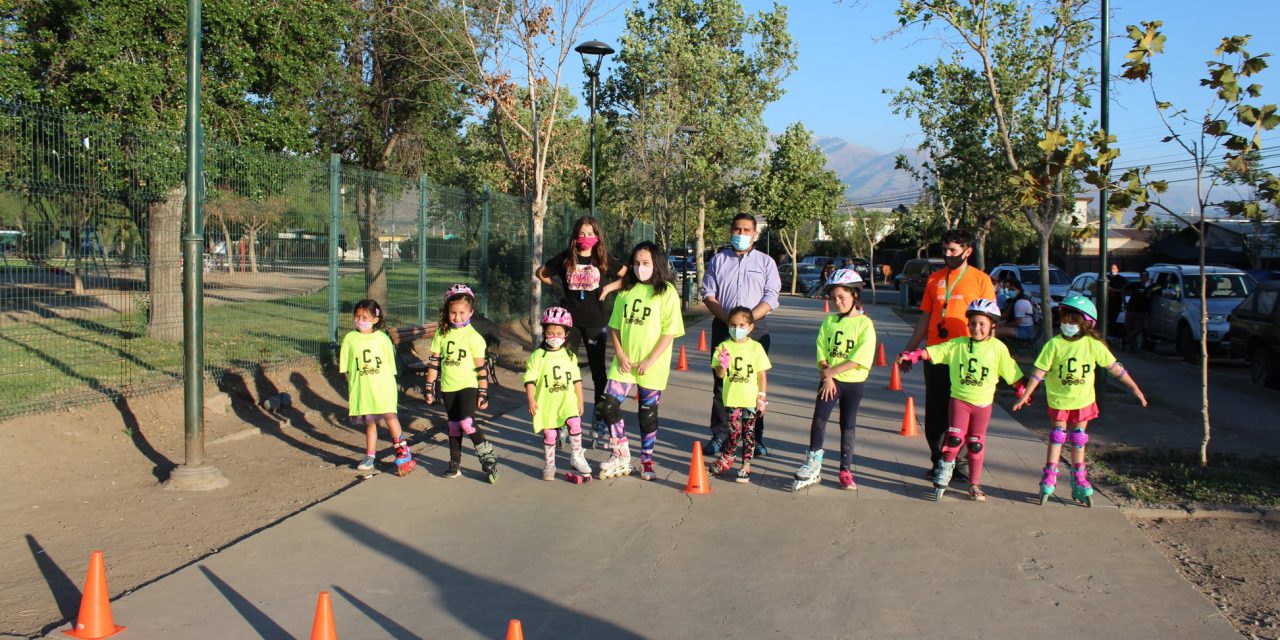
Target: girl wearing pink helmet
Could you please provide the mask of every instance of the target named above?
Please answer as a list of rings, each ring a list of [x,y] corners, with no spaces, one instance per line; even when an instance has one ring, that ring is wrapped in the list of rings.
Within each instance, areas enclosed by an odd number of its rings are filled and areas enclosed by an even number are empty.
[[[940,500],[948,487],[962,446],[967,448],[970,462],[969,495],[975,501],[984,502],[986,498],[980,484],[985,452],[985,437],[991,416],[995,390],[1000,378],[1021,393],[1023,373],[1002,342],[993,338],[995,324],[999,322],[1001,313],[994,301],[980,297],[966,308],[969,334],[932,346],[902,354],[898,359],[899,364],[911,364],[921,359],[949,366],[951,386],[948,429],[943,438],[942,457],[933,477],[935,500]]]
[[[454,284],[446,290],[440,318],[436,333],[431,342],[425,401],[430,406],[438,394],[446,409],[450,449],[450,460],[444,477],[455,478],[460,475],[462,436],[466,434],[471,440],[482,468],[492,484],[498,480],[497,460],[493,446],[475,424],[475,412],[488,406],[488,373],[485,364],[486,343],[483,337],[471,326],[475,297],[471,288],[464,284]]]
[[[543,434],[544,460],[542,479],[549,481],[554,479],[556,472],[555,461],[558,437],[561,429],[566,429],[571,447],[571,466],[578,473],[589,477],[592,471],[583,454],[581,417],[584,407],[581,374],[576,354],[565,347],[568,330],[573,327],[573,319],[568,310],[561,307],[550,307],[542,313],[543,342],[529,357],[523,379],[534,432]]]

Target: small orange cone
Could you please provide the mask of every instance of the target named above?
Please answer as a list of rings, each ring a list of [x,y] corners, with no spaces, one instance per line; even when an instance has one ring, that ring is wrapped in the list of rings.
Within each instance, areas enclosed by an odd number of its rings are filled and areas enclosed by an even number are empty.
[[[109,592],[107,587],[103,552],[99,550],[92,551],[78,617],[74,629],[63,632],[68,636],[88,640],[109,637],[123,631],[126,627],[114,625],[109,603]]]
[[[681,371],[688,371],[688,366],[686,348],[683,344],[680,347],[676,370]]]
[[[708,349],[706,338],[706,334],[705,330],[700,330],[700,335],[699,342],[696,350],[705,352],[709,350]]]
[[[891,368],[891,373],[889,385],[886,389],[893,391],[901,391],[902,389],[898,364],[895,362]]]
[[[829,300],[824,299],[824,303],[823,312],[826,313],[830,313],[830,305]]]
[[[322,590],[319,594],[312,630],[311,640],[337,640],[334,618],[331,603],[330,593]]]
[[[711,490],[708,483],[708,479],[702,452],[701,442],[695,440],[693,450],[688,482],[684,492],[690,495],[710,494]]]
[[[914,402],[912,396],[907,396],[906,403],[900,435],[906,437],[913,437],[919,435],[916,423]]]
[[[509,622],[506,640],[523,640],[522,625],[519,619],[511,619]]]
[[[878,356],[874,366],[882,367],[887,366],[886,354],[883,343],[880,343],[878,349]]]

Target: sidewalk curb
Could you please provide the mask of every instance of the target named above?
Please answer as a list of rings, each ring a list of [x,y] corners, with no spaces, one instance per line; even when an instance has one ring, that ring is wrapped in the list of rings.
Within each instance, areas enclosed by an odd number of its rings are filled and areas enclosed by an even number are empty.
[[[1199,506],[1179,507],[1137,507],[1117,506],[1122,513],[1135,519],[1152,520],[1174,520],[1213,519],[1280,523],[1280,509],[1265,507],[1203,507]]]

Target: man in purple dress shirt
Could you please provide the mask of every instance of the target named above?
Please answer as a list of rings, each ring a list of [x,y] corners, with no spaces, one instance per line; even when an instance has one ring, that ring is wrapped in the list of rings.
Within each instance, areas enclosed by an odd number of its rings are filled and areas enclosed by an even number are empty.
[[[754,244],[758,237],[756,221],[753,215],[743,213],[735,216],[731,224],[731,248],[724,248],[710,260],[701,284],[700,297],[713,316],[711,347],[715,347],[728,338],[727,311],[741,305],[751,309],[756,322],[751,337],[760,343],[767,353],[771,344],[765,317],[779,306],[780,277],[776,262],[765,253],[754,250]],[[707,448],[708,455],[717,455],[728,437],[728,422],[722,399],[723,380],[713,376],[713,391],[710,427],[712,436]],[[756,456],[763,456],[769,453],[762,440],[764,419],[762,415],[756,424]]]

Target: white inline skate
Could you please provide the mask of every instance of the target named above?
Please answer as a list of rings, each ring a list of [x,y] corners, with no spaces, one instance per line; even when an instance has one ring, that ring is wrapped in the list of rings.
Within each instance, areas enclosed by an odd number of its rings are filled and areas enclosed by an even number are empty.
[[[824,453],[823,449],[816,451],[808,451],[806,461],[794,474],[795,479],[792,484],[792,491],[795,492],[819,482],[821,478],[821,469]]]
[[[933,481],[935,501],[940,501],[948,487],[955,469],[956,463],[954,460],[949,462],[945,461],[939,461],[937,471]]]
[[[601,480],[630,475],[633,470],[630,456],[622,457],[613,456],[601,464],[598,471],[598,476]]]

